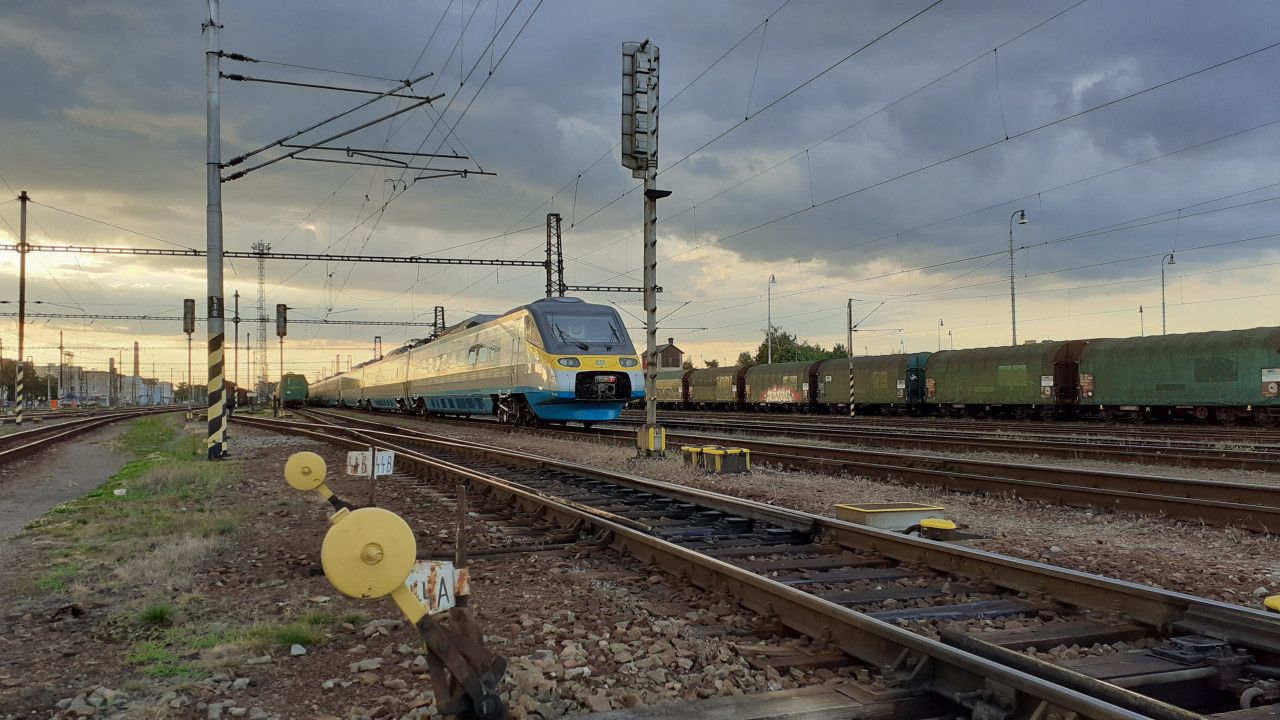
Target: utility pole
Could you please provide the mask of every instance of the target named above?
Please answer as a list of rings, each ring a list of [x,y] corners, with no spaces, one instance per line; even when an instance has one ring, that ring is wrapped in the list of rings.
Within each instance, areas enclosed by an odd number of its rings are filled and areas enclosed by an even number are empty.
[[[133,405],[138,405],[138,389],[141,383],[139,361],[140,363],[140,353],[139,342],[135,340],[134,344],[133,367],[133,380],[131,380],[131,394]]]
[[[665,455],[665,430],[658,425],[656,411],[657,348],[657,313],[656,244],[657,200],[669,196],[671,192],[658,189],[656,181],[658,150],[659,90],[659,48],[646,39],[643,43],[623,43],[621,163],[630,169],[633,177],[644,179],[644,214],[643,221],[644,253],[643,297],[646,313],[646,355],[645,374],[646,422],[638,432],[636,446],[642,456]]]
[[[207,143],[206,178],[208,199],[207,214],[207,293],[208,297],[207,328],[208,345],[207,456],[209,460],[221,459],[224,452],[226,421],[224,413],[225,393],[223,267],[223,229],[222,224],[219,84],[220,73],[219,0],[208,0],[208,18],[203,27],[206,40]]]
[[[847,339],[846,344],[848,360],[849,388],[849,414],[850,418],[856,417],[855,402],[855,386],[853,362],[853,352],[852,348],[853,338],[853,323],[852,310],[853,298],[847,300]]]
[[[1020,209],[1013,212],[1010,217],[1009,226],[1009,269],[1011,304],[1011,313],[1012,345],[1017,346],[1016,303],[1014,250],[1013,239],[1013,218],[1018,217],[1018,224],[1023,225],[1027,224],[1025,211]]]
[[[184,307],[183,332],[187,335],[188,343],[188,369],[187,408],[188,420],[190,416],[193,395],[192,346],[192,337],[194,332],[195,320],[195,299],[184,299]]]
[[[1161,260],[1161,335],[1167,334],[1166,292],[1166,265],[1172,265],[1176,263],[1172,252],[1163,256]]]
[[[1145,327],[1144,310],[1142,305],[1139,306],[1140,328],[1140,337],[1145,337]]]
[[[287,305],[282,303],[276,305],[276,333],[279,339],[279,380],[276,395],[278,399],[276,410],[277,416],[283,411],[284,373],[284,341],[287,331]]]
[[[858,326],[867,320],[874,313],[884,306],[885,302],[883,301],[864,316],[857,323],[853,322],[852,305],[856,300],[851,298],[847,302],[847,341],[849,349],[849,404],[850,418],[855,417],[856,413],[855,409],[856,405],[855,382],[854,378],[852,350],[853,333],[857,331]],[[869,351],[864,347],[864,351],[869,355]]]
[[[937,330],[937,351],[941,351],[941,330],[944,325],[943,319],[940,317]]]
[[[18,347],[16,359],[15,379],[16,425],[21,426],[25,400],[24,385],[24,361],[26,286],[26,255],[29,249],[27,234],[27,214],[29,197],[24,189],[19,195],[20,207],[20,236],[19,245],[20,267],[19,290]]]
[[[238,340],[239,334],[238,329],[240,321],[238,306],[239,295],[238,290],[234,292],[234,309],[233,320],[234,332],[233,336],[234,342],[234,347],[233,374],[234,378],[233,383],[236,387],[238,392],[240,385],[239,381],[238,366],[239,353],[238,346]]]
[[[773,285],[777,283],[775,275],[771,274],[768,281],[767,288],[767,363],[772,364],[773,333],[773,329],[771,317],[771,290]]]
[[[62,400],[65,398],[64,382],[64,370],[65,362],[63,338],[63,331],[59,331],[59,378],[58,409],[61,410],[63,404]]]

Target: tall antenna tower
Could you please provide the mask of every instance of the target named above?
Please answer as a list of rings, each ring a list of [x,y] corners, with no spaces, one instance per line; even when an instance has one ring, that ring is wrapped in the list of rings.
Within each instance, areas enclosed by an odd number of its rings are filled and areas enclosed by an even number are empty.
[[[271,245],[260,240],[251,245],[252,250],[257,256],[258,286],[257,307],[258,342],[254,349],[255,353],[251,361],[253,367],[257,368],[256,392],[259,403],[264,402],[268,397],[269,375],[267,348],[267,334],[266,275],[265,268],[266,254],[270,252]]]

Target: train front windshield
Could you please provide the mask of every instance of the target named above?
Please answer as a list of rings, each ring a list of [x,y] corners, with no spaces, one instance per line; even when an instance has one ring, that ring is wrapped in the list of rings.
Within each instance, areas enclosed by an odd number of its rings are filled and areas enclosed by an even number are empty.
[[[630,339],[617,317],[601,314],[582,315],[553,313],[547,313],[546,320],[551,335],[550,340],[564,347],[583,352],[603,352],[621,354],[634,354]]]

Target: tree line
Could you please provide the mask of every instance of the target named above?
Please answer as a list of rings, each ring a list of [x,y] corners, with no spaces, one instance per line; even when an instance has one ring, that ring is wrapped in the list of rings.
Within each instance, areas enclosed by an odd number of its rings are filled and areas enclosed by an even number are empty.
[[[849,357],[844,343],[837,343],[829,349],[817,344],[799,340],[795,334],[775,328],[773,339],[772,359],[774,363],[813,361]],[[738,355],[735,366],[741,366],[767,362],[769,355],[768,338],[759,343],[754,353],[745,350]],[[705,366],[711,368],[720,366],[719,360],[705,360]],[[693,369],[693,363],[686,359],[683,364],[684,369]]]

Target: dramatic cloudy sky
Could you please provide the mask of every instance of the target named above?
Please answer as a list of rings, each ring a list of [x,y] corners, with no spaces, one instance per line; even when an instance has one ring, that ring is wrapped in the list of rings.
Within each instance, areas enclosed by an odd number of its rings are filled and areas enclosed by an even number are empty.
[[[1167,252],[1169,332],[1275,325],[1280,261],[1280,47],[1215,66],[1280,41],[1280,6],[1258,1],[946,0],[851,56],[931,3],[899,0],[609,3],[596,0],[436,0],[368,3],[223,0],[223,48],[265,60],[376,76],[344,76],[271,64],[226,63],[225,70],[259,77],[387,89],[382,79],[436,73],[416,91],[446,95],[433,106],[344,138],[338,145],[472,155],[473,160],[435,160],[434,167],[481,167],[499,174],[399,183],[402,172],[286,160],[224,185],[226,247],[243,251],[260,238],[279,251],[540,259],[546,212],[562,213],[570,283],[639,284],[641,196],[618,159],[620,44],[651,37],[663,52],[660,184],[675,194],[660,203],[660,282],[667,335],[697,359],[729,360],[764,337],[767,279],[774,274],[774,324],[824,345],[842,341],[846,298],[866,320],[854,346],[860,353],[934,349],[938,343],[968,348],[1009,342],[1008,233],[1010,212],[1025,208],[1031,222],[1014,228],[1020,340],[1129,335],[1160,330],[1160,261]],[[205,245],[203,2],[96,1],[0,4],[0,242],[15,242],[19,189],[30,192],[33,243],[152,247]],[[543,294],[540,269],[277,262],[268,262],[268,304],[289,303],[295,317],[429,322],[433,306],[444,305],[451,323],[477,312],[498,312]],[[32,253],[29,264],[32,311],[172,315],[185,297],[204,298],[204,260]],[[223,149],[228,158],[336,113],[359,100],[349,94],[223,81]],[[40,320],[27,335],[36,361],[52,361],[60,328],[80,363],[95,366],[140,339],[145,375],[185,371],[185,341],[176,322]],[[313,375],[336,356],[366,359],[376,333],[388,349],[426,329],[295,326],[289,337],[289,367]],[[251,260],[228,262],[226,295],[240,291],[242,316],[252,316],[257,276]],[[318,140],[398,107],[384,101],[303,138]],[[16,254],[1,259],[9,304],[16,300]],[[640,315],[636,294],[591,295]],[[9,354],[16,345],[16,321],[5,317],[0,335]]]

